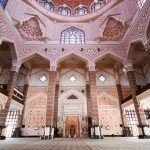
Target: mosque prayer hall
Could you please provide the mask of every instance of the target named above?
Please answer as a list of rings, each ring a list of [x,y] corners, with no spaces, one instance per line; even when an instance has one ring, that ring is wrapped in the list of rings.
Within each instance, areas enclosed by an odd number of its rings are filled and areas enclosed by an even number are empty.
[[[150,0],[0,0],[0,150],[117,150],[150,150]]]

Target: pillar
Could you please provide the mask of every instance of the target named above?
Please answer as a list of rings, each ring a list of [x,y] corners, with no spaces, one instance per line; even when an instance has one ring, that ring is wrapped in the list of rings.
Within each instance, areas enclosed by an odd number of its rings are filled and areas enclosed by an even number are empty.
[[[55,80],[57,75],[56,71],[50,71],[49,74],[49,79],[48,94],[47,101],[46,116],[46,126],[50,126],[49,125],[53,126],[54,111],[54,106],[55,92]]]
[[[55,87],[55,94],[54,107],[54,116],[53,123],[54,121],[53,125],[56,127],[57,127],[57,123],[58,109],[58,103],[59,89],[59,83],[57,80]]]
[[[121,85],[119,81],[117,81],[116,84],[118,96],[119,102],[120,112],[122,123],[123,128],[124,126],[123,113],[122,107],[121,106],[123,98],[122,90]]]
[[[142,108],[141,110],[140,107],[136,97],[137,85],[135,77],[133,68],[132,67],[131,65],[130,67],[126,68],[127,74],[129,81],[131,91],[132,97],[134,104],[135,109],[137,116],[139,125],[147,125],[146,120],[145,114]]]
[[[80,126],[80,137],[82,137],[82,122],[79,122]]]
[[[65,136],[65,122],[63,122],[63,136],[65,139],[66,134]]]
[[[23,92],[23,101],[24,107],[22,111],[21,117],[22,123],[21,125],[25,123],[23,119],[24,114],[25,110],[26,102],[28,93],[29,83],[28,81],[25,81]]]
[[[11,102],[14,90],[15,85],[17,78],[17,76],[19,68],[15,66],[12,66],[10,73],[10,78],[8,82],[7,87],[8,97],[7,102],[5,106],[5,110],[4,108],[0,113],[0,126],[5,126],[5,124],[8,112],[9,112],[9,109]]]
[[[94,69],[92,66],[89,71],[89,75],[90,89],[90,94],[91,98],[90,96],[91,100],[92,112],[92,125],[99,125],[99,118],[98,109],[97,94],[96,78],[96,74]]]
[[[88,123],[91,121],[89,119],[91,118],[92,110],[91,110],[91,100],[90,100],[90,86],[89,83],[86,84],[86,97],[87,97],[87,115],[88,115]],[[88,124],[88,125],[90,125]]]

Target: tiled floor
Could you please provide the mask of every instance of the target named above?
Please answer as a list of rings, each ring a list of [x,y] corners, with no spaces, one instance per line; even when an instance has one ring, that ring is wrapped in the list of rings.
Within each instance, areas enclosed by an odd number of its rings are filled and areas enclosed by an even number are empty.
[[[142,140],[137,138],[119,138],[115,137],[117,138],[107,138],[99,140],[95,140],[87,138],[69,138],[71,139],[65,138],[56,138],[53,140],[41,140],[38,138],[25,138],[11,139],[7,139],[3,141],[0,141],[0,150],[27,150],[25,149],[31,150],[35,149],[36,150],[47,150],[45,149],[54,150],[117,150],[115,149],[124,150],[132,149],[137,150],[150,150],[150,139],[146,139]]]

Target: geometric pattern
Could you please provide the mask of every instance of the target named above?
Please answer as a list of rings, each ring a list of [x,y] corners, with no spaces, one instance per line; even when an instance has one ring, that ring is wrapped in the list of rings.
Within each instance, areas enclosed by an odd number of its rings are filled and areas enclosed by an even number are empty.
[[[115,149],[125,150],[129,149],[136,150],[140,150],[144,149],[145,150],[149,150],[150,145],[150,141],[148,138],[147,140],[135,138],[126,138],[122,137],[112,138],[105,137],[104,139],[100,140],[96,139],[92,140],[89,138],[56,138],[53,140],[40,140],[40,138],[12,138],[8,140],[2,140],[0,145],[0,149],[3,150],[9,149],[14,150],[24,149],[25,150],[30,149],[35,150],[43,150],[47,149],[56,150],[79,150],[105,150],[117,150]]]
[[[100,110],[100,117],[101,115],[100,119],[101,123],[103,126],[104,127],[119,127],[118,118],[117,110]]]

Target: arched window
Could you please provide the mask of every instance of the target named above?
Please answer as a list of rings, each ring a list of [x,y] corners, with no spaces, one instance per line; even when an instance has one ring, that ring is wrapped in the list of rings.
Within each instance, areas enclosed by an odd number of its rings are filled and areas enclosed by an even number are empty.
[[[91,12],[95,11],[96,10],[97,10],[104,5],[104,4],[103,0],[99,0],[101,1],[94,2],[91,6]]]
[[[53,3],[51,2],[46,1],[48,0],[42,0],[42,3],[41,4],[46,8],[52,11],[55,11],[55,7]]]
[[[58,13],[64,15],[71,15],[71,9],[67,7],[61,6],[59,7],[58,8]]]
[[[0,5],[1,5],[3,10],[4,10],[8,1],[9,0],[0,0]]]
[[[141,10],[146,1],[147,0],[136,0],[138,6],[140,10]]]
[[[88,10],[86,6],[81,6],[83,7],[80,6],[76,8],[75,11],[75,15],[83,15],[88,13]]]
[[[63,31],[62,30],[61,37],[61,44],[84,44],[85,42],[85,40],[84,31],[78,29],[74,27],[70,27],[70,28]]]

